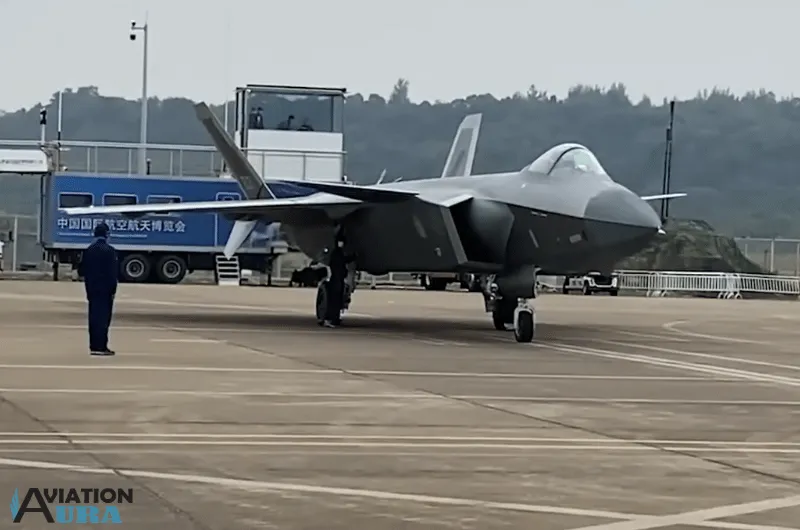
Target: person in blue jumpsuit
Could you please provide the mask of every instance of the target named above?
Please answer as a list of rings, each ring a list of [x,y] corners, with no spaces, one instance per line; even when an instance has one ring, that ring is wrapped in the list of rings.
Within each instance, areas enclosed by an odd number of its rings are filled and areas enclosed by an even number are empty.
[[[107,241],[109,234],[109,228],[104,222],[95,227],[94,233],[95,241],[84,251],[79,267],[79,275],[83,277],[88,304],[88,318],[90,354],[98,356],[110,356],[116,353],[108,348],[108,333],[112,318],[114,300],[118,283],[119,266],[116,251]]]

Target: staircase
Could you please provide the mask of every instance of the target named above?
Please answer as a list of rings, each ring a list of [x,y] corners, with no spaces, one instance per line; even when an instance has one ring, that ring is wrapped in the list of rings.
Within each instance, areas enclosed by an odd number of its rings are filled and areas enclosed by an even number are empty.
[[[216,263],[215,274],[217,285],[222,286],[240,286],[241,274],[240,265],[238,257],[237,255],[227,259],[224,255],[215,255]]]

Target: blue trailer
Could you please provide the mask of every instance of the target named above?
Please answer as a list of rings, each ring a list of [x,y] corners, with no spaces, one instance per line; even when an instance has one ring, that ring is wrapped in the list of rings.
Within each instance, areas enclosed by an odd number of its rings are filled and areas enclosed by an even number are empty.
[[[53,263],[56,278],[59,264],[69,264],[76,268],[84,249],[92,242],[94,226],[104,221],[111,229],[111,243],[119,251],[121,281],[134,282],[179,283],[187,273],[197,270],[216,270],[216,256],[221,254],[233,226],[233,220],[216,213],[179,213],[143,216],[133,219],[117,215],[66,216],[58,208],[110,205],[236,200],[244,198],[244,193],[236,180],[230,178],[108,175],[67,173],[51,173],[42,177],[41,200],[40,239],[48,261]],[[276,255],[287,251],[286,242],[279,239],[278,223],[261,222],[238,252],[240,268],[266,272]],[[269,186],[278,198],[309,195],[313,190],[282,183]]]

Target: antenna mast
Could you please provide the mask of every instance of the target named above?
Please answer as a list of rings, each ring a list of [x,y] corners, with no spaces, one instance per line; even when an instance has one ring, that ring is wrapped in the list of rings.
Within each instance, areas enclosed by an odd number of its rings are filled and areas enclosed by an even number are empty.
[[[673,139],[673,132],[675,108],[676,102],[674,98],[670,103],[669,125],[666,129],[666,136],[664,162],[664,166],[662,182],[662,194],[666,195],[670,193],[671,168]],[[669,199],[662,199],[661,204],[661,216],[662,224],[665,224],[669,215]]]

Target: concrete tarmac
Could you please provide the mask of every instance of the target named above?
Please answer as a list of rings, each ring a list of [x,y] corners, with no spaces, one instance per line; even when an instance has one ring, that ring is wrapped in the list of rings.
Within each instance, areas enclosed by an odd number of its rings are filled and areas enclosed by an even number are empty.
[[[660,299],[546,294],[537,300],[538,338],[533,344],[516,344],[511,333],[494,331],[478,294],[359,289],[341,330],[320,329],[313,318],[314,289],[121,285],[112,332],[113,359],[88,356],[84,296],[79,283],[0,282],[0,498],[31,487],[133,487],[135,504],[118,507],[127,528],[216,529],[422,529],[625,530],[719,528],[738,530],[800,529],[800,306],[793,302]],[[25,515],[24,528],[46,528],[44,518],[35,513]]]

